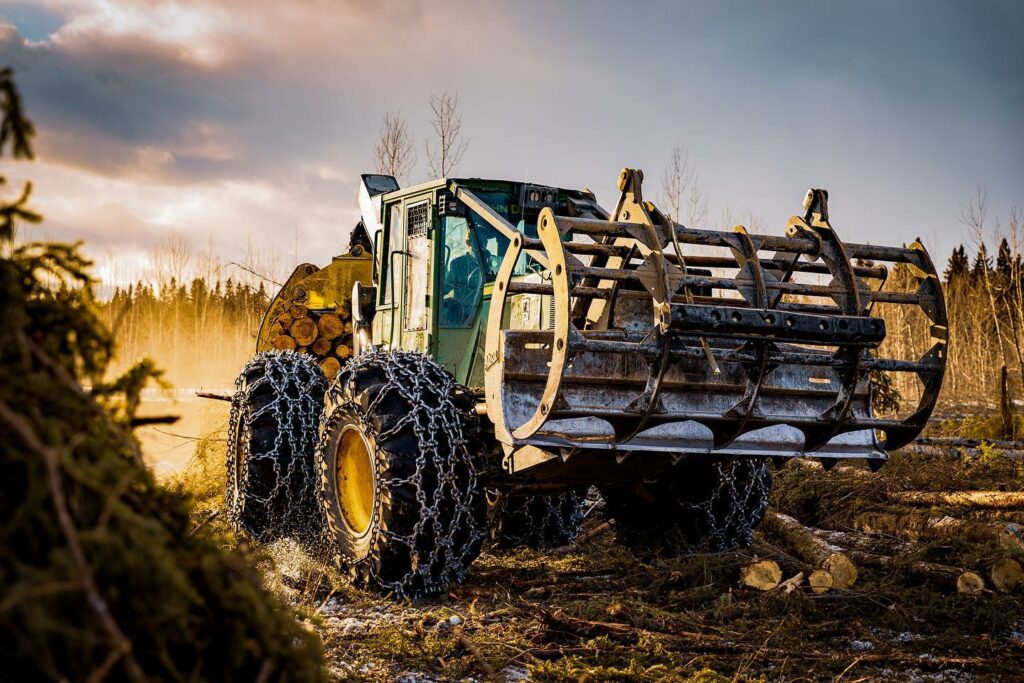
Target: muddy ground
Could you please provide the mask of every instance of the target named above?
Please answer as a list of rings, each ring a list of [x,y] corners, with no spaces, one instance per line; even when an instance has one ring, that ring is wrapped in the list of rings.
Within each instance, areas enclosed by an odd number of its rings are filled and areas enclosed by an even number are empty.
[[[924,560],[974,569],[983,575],[993,560],[1009,553],[999,546],[954,538],[914,542],[888,570],[860,567],[860,576],[852,589],[815,594],[807,586],[763,592],[739,586],[737,569],[748,560],[780,552],[779,540],[758,533],[751,550],[667,559],[639,557],[616,543],[613,527],[568,552],[502,551],[489,547],[474,565],[468,581],[439,598],[415,602],[397,601],[353,589],[334,567],[314,560],[294,540],[253,548],[270,586],[301,609],[308,626],[320,634],[334,679],[348,681],[714,681],[737,680],[794,681],[1024,681],[1024,594],[996,592],[990,585],[979,595],[964,595],[911,578],[904,569],[909,561]],[[1024,489],[1024,465],[993,452],[982,459],[899,454],[879,473],[792,464],[777,472],[773,505],[808,524],[848,531],[857,514],[877,508],[893,509],[884,496],[891,490]],[[196,525],[222,529],[223,433],[224,406],[185,403],[190,420],[162,430],[203,440],[150,435],[143,443],[164,480],[192,489],[197,498]],[[958,509],[917,509],[907,514],[1019,520],[1024,511],[986,512]],[[585,530],[599,527],[604,521],[599,507],[584,522]]]

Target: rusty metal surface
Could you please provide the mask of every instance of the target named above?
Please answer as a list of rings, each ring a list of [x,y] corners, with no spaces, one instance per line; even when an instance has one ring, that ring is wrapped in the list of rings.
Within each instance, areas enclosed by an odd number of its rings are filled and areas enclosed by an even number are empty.
[[[487,412],[508,455],[528,445],[547,447],[751,455],[885,458],[885,450],[909,443],[922,431],[935,404],[946,362],[946,313],[938,275],[923,246],[889,247],[842,242],[829,221],[827,192],[809,190],[804,215],[791,217],[784,236],[750,234],[742,225],[728,231],[696,229],[673,223],[642,197],[642,172],[625,168],[618,182],[622,195],[610,218],[563,216],[544,208],[538,219],[538,239],[514,235],[496,281],[487,332],[485,387]],[[882,358],[877,350],[886,333],[884,321],[871,314],[878,303],[918,308],[931,324],[932,348],[919,359]],[[915,373],[923,386],[917,408],[901,419],[877,418],[871,414],[869,372]],[[508,301],[522,296],[553,299],[555,314],[552,329],[515,328]],[[513,265],[526,250],[547,268],[540,279],[528,282],[513,280]],[[890,267],[905,263],[918,285],[912,292],[883,290]]]

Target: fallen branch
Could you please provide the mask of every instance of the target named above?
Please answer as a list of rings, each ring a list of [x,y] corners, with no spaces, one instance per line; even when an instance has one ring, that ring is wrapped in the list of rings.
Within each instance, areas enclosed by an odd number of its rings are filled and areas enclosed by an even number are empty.
[[[601,524],[589,530],[579,534],[573,543],[555,548],[550,553],[556,555],[566,554],[577,550],[585,544],[607,532],[611,529],[611,521]]]
[[[786,593],[791,593],[799,588],[805,578],[805,572],[800,572],[790,578],[784,581],[779,584],[778,589]],[[831,585],[831,577],[829,574],[829,585]]]
[[[959,459],[963,456],[974,458],[986,455],[986,451],[976,447],[969,447],[963,446],[955,447],[924,445],[910,445],[900,451],[932,457],[939,456],[945,456]],[[1024,451],[1015,449],[998,448],[1000,455],[1011,460],[1024,459]]]
[[[1024,491],[1005,492],[999,491],[974,490],[968,491],[935,492],[925,491],[905,491],[889,492],[886,497],[895,502],[914,505],[954,505],[958,506],[1003,509],[1011,509],[1024,508]]]
[[[503,683],[504,677],[499,675],[498,671],[483,656],[477,647],[469,638],[461,628],[457,638],[458,643],[469,652],[482,668],[488,679],[494,683]]]
[[[857,581],[857,567],[841,549],[816,536],[812,531],[793,518],[770,509],[766,514],[762,525],[764,529],[786,543],[787,547],[793,551],[799,558],[813,565],[815,569],[821,569],[831,574],[833,588],[844,589],[851,587]]]
[[[966,438],[937,437],[918,437],[913,443],[924,446],[980,448],[983,445],[993,448],[1015,450],[1024,450],[1024,442],[1013,440],[974,439]]]
[[[232,394],[212,392],[199,391],[195,392],[195,397],[226,402],[230,402],[234,399]]]

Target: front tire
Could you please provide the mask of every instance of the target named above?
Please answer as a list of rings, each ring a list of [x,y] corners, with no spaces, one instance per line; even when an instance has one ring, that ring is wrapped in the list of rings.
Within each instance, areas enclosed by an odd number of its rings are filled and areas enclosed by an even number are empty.
[[[669,555],[700,551],[720,552],[751,545],[754,528],[759,524],[767,509],[771,487],[771,474],[767,458],[738,458],[727,460],[691,455],[653,482],[635,482],[621,486],[602,489],[608,516],[615,521],[617,540],[639,552]]]
[[[482,483],[478,479],[478,430],[472,395],[429,357],[411,352],[374,352],[355,357],[344,368],[328,392],[329,406],[316,456],[322,505],[330,536],[336,541],[336,562],[348,571],[355,585],[399,596],[420,597],[438,593],[463,580],[471,563],[478,556],[487,530],[486,501]]]
[[[311,537],[319,531],[320,521],[313,457],[327,382],[313,357],[289,351],[267,351],[257,355],[245,366],[237,379],[229,421],[227,454],[226,503],[228,521],[236,528],[262,542],[288,535]]]

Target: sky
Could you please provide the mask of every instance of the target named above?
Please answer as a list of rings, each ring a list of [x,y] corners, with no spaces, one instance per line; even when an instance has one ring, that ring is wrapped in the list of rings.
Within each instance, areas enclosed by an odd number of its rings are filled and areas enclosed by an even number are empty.
[[[180,238],[229,262],[263,254],[278,272],[299,260],[322,264],[343,250],[357,216],[356,192],[359,173],[374,171],[373,149],[384,113],[401,113],[415,135],[418,163],[408,182],[426,181],[430,95],[457,92],[468,149],[454,175],[506,178],[594,190],[605,207],[615,205],[617,172],[625,165],[646,170],[646,196],[657,196],[658,180],[676,144],[684,146],[709,205],[708,228],[743,215],[761,231],[780,233],[810,186],[829,189],[832,225],[845,240],[900,244],[921,237],[940,261],[956,243],[973,241],[957,215],[981,183],[989,190],[993,230],[1024,197],[1024,2],[911,0],[843,2],[620,2],[324,0],[0,0],[0,64],[13,66],[29,115],[38,126],[35,163],[1,162],[8,178],[34,180],[34,204],[47,218],[31,237],[84,241],[104,277],[112,280],[141,277],[156,246]]]

